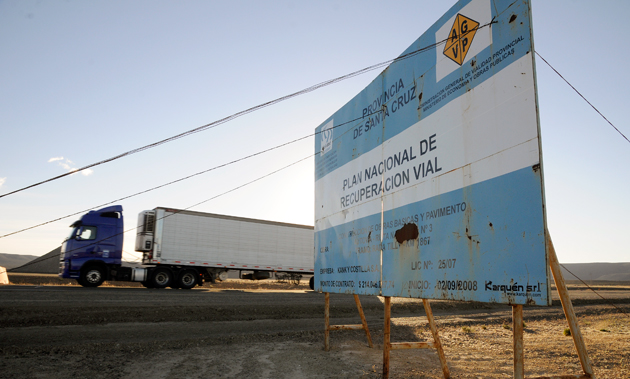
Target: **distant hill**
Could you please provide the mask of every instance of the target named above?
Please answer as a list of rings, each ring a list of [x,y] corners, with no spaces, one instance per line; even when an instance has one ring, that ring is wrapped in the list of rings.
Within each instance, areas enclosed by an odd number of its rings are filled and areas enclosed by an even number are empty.
[[[574,276],[567,271],[567,269],[584,281],[630,281],[630,263],[568,263],[562,264],[565,268],[561,267],[563,274],[565,280],[577,280]]]
[[[21,266],[37,258],[37,256],[29,255],[10,254],[0,253],[0,266],[9,269]]]
[[[12,272],[29,273],[58,273],[59,267],[59,259],[60,251],[61,247],[57,247],[48,253],[40,257],[24,256],[32,258],[18,266],[13,267]],[[8,271],[10,269],[7,267]]]

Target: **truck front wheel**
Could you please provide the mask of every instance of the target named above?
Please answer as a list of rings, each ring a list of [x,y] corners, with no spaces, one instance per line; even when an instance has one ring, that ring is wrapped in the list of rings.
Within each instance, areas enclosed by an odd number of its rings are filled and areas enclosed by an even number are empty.
[[[151,282],[153,288],[164,288],[170,285],[172,281],[173,275],[171,271],[165,268],[158,268],[154,270],[152,277]]]
[[[105,278],[105,273],[104,269],[98,266],[90,266],[81,271],[81,276],[79,280],[77,280],[82,286],[87,287],[98,287],[104,282]]]

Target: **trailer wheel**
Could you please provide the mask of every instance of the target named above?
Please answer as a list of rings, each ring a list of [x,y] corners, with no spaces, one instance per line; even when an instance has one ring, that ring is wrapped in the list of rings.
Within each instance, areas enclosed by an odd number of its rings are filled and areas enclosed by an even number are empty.
[[[178,287],[182,289],[190,289],[194,288],[197,284],[197,278],[198,274],[195,270],[191,269],[182,270],[177,281]]]
[[[153,288],[164,288],[170,285],[172,281],[173,275],[171,271],[165,268],[158,268],[154,270],[150,284],[151,284]]]
[[[314,276],[310,278],[309,282],[309,286],[311,290],[314,290]]]
[[[105,273],[102,267],[96,266],[89,266],[81,271],[80,277],[77,281],[84,287],[98,287],[104,282],[105,278]]]

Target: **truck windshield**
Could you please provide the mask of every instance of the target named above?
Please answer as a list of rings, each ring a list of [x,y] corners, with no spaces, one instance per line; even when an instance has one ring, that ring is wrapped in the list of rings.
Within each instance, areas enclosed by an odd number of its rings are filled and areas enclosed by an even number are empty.
[[[77,232],[77,234],[75,238],[78,240],[92,240],[96,238],[96,227],[88,226],[81,226]]]
[[[69,235],[66,240],[74,238],[78,240],[92,240],[96,238],[96,227],[88,226],[75,226],[71,231]]]

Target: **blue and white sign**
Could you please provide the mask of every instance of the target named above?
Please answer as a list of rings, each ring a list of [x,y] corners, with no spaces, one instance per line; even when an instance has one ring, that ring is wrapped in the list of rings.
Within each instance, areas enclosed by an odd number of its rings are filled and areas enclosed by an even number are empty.
[[[461,0],[453,7],[365,89],[317,128],[315,171],[315,286],[317,291],[517,304],[550,305],[543,178],[529,0]]]

